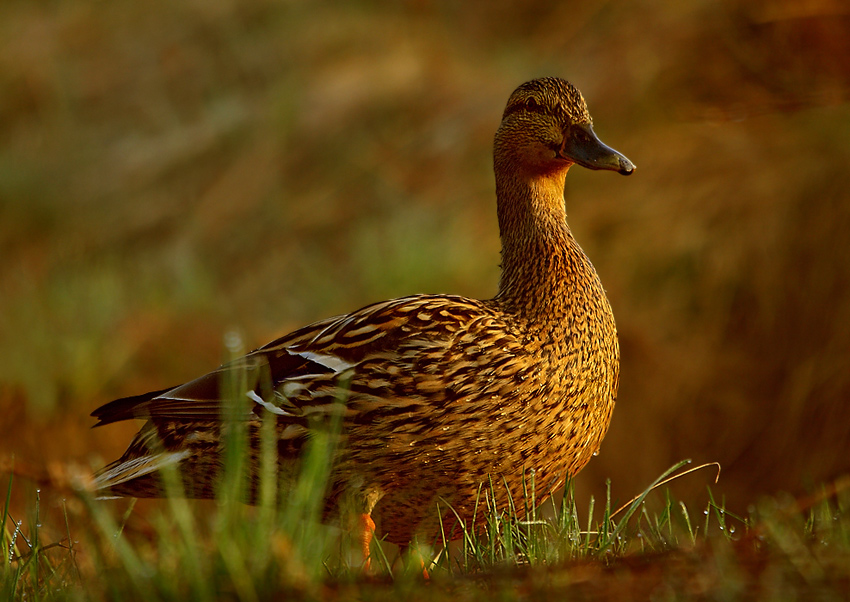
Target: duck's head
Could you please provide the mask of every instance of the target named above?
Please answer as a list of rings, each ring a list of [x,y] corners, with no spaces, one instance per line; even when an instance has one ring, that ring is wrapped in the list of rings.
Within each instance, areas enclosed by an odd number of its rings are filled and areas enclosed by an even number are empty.
[[[496,162],[508,161],[513,169],[529,174],[563,173],[574,163],[590,169],[616,171],[624,175],[630,175],[635,169],[634,164],[622,154],[602,143],[593,131],[592,121],[581,93],[571,84],[563,79],[550,77],[532,80],[519,86],[510,96],[497,132],[495,142]]]

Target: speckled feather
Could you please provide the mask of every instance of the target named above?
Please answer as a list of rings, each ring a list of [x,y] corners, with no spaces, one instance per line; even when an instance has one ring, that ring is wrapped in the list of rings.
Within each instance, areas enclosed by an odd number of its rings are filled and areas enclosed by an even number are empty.
[[[107,495],[158,496],[163,493],[155,468],[166,462],[179,464],[188,496],[213,497],[222,462],[221,414],[224,410],[219,387],[223,374],[237,368],[249,375],[245,414],[251,438],[257,441],[261,416],[268,410],[276,417],[280,474],[284,480],[294,479],[309,431],[341,412],[341,429],[333,465],[327,510],[376,515],[390,542],[405,544],[418,532],[430,537],[438,533],[437,501],[448,525],[455,520],[446,503],[464,520],[471,520],[481,484],[494,483],[498,507],[506,507],[509,495],[521,500],[523,475],[534,469],[539,498],[584,466],[599,447],[610,421],[618,385],[619,353],[614,318],[598,276],[567,227],[563,198],[564,177],[572,163],[567,146],[572,126],[592,123],[582,96],[571,84],[554,77],[526,83],[511,95],[495,140],[497,205],[502,244],[503,272],[497,297],[482,301],[447,295],[417,295],[374,304],[347,315],[320,321],[283,337],[208,375],[174,388],[112,402],[92,413],[104,424],[135,417],[148,420],[122,457],[99,472],[97,483]],[[631,173],[633,165],[621,161],[594,168]]]

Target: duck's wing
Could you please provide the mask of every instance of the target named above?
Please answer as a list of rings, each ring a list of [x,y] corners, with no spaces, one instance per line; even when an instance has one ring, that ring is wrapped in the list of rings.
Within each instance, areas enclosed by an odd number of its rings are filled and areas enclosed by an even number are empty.
[[[318,407],[340,395],[340,390],[357,379],[360,366],[378,363],[396,366],[399,372],[416,369],[414,357],[420,358],[430,350],[437,354],[451,344],[450,340],[482,317],[492,317],[492,312],[481,302],[455,296],[417,295],[369,305],[353,313],[320,321],[293,332],[190,382],[171,388],[116,400],[102,406],[91,414],[98,419],[97,426],[134,418],[174,421],[218,421],[221,417],[226,399],[245,396],[253,402],[239,418],[250,419],[258,417],[264,408],[280,416],[304,417],[306,411]]]
[[[328,368],[288,350],[289,345],[325,329],[346,316],[337,316],[310,325],[277,340],[194,380],[177,386],[115,400],[96,409],[91,415],[98,419],[97,426],[135,418],[158,418],[166,420],[215,421],[221,417],[222,404],[228,387],[239,379],[246,384],[243,392],[252,391],[260,395],[260,378],[264,376],[267,384],[274,384],[274,380],[284,380],[302,375],[327,373]]]

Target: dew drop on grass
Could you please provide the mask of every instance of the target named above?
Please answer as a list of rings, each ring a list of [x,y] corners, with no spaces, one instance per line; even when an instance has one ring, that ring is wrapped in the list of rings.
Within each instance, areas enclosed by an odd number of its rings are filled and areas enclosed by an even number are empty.
[[[233,354],[241,353],[243,342],[241,334],[235,330],[230,330],[224,334],[224,343],[229,352]]]
[[[735,532],[735,528],[734,525],[730,525],[729,529],[729,533],[732,534],[736,533]]]

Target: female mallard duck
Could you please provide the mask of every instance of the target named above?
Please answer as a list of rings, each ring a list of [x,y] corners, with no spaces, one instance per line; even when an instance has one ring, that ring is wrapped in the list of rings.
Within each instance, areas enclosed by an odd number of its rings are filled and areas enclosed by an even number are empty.
[[[524,476],[533,468],[538,490],[546,493],[582,469],[599,447],[609,425],[618,387],[619,351],[614,318],[600,280],[567,226],[563,194],[566,175],[572,164],[629,175],[636,169],[627,158],[603,144],[595,135],[585,101],[578,90],[563,79],[545,78],[524,83],[511,94],[495,137],[494,154],[498,218],[502,243],[502,273],[497,296],[483,301],[448,295],[417,295],[373,304],[347,315],[323,320],[291,333],[211,373],[177,387],[111,402],[92,412],[101,425],[137,417],[148,420],[122,457],[99,472],[95,484],[107,494],[143,497],[163,496],[163,486],[156,472],[166,464],[178,464],[188,497],[213,497],[222,466],[222,377],[236,370],[248,371],[245,420],[255,441],[263,414],[276,414],[280,477],[293,480],[298,472],[298,460],[312,429],[341,414],[340,437],[331,471],[327,509],[359,518],[357,531],[367,556],[374,527],[372,515],[380,516],[387,541],[406,545],[417,532],[431,537],[439,532],[439,520],[471,520],[482,483],[492,482],[498,508],[521,496]]]

